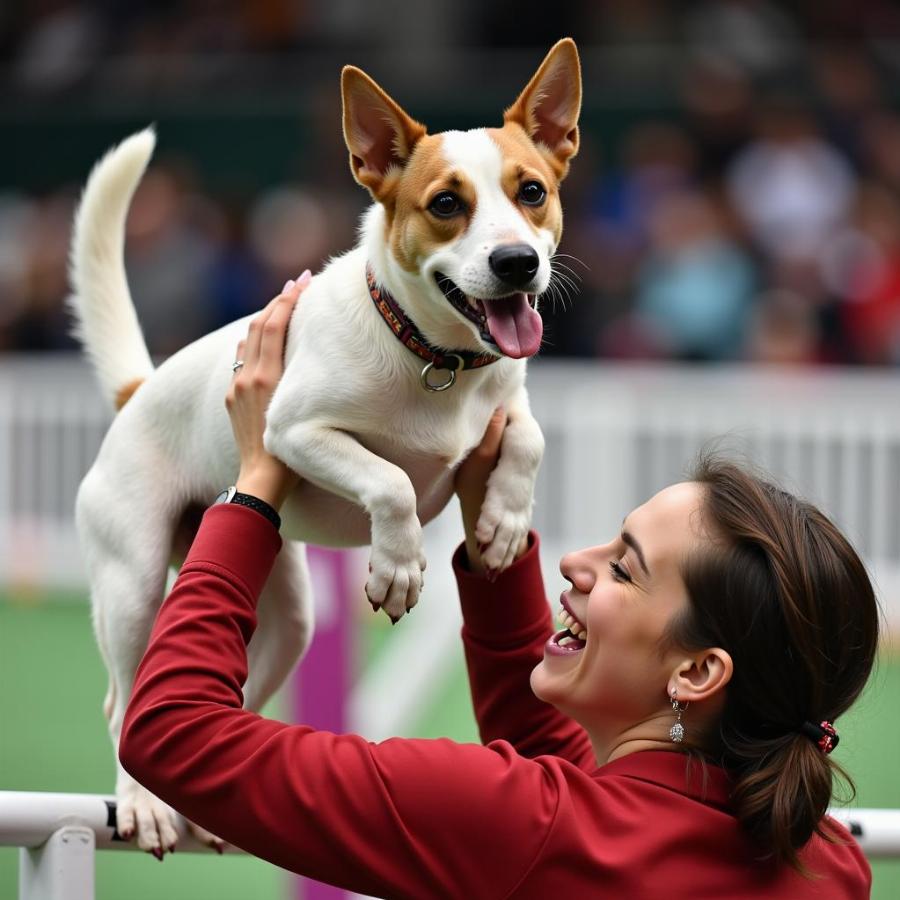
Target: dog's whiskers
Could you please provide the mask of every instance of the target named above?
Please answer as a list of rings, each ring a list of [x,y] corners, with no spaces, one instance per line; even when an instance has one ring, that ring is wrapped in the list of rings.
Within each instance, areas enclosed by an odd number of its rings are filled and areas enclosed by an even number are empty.
[[[571,254],[557,252],[552,256],[552,261],[557,261],[560,259],[569,259],[581,265],[586,271],[590,271],[590,267],[581,259]]]
[[[558,254],[551,258],[551,277],[547,292],[551,294],[552,305],[555,313],[556,299],[559,299],[564,311],[573,304],[573,297],[577,293],[580,281],[580,277],[569,267],[559,261]]]

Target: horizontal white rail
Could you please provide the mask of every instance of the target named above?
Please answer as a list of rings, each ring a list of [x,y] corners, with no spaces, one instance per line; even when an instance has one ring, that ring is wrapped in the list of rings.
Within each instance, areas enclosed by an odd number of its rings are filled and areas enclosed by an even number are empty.
[[[860,845],[868,858],[873,859],[889,858],[893,859],[900,858],[900,809],[861,808],[857,809],[838,808],[830,810],[830,814],[847,827]]]

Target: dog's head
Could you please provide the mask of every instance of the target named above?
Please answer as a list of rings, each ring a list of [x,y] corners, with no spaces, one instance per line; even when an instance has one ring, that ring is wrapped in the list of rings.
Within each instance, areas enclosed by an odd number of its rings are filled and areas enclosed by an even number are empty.
[[[347,66],[342,73],[343,122],[353,175],[383,208],[384,245],[401,279],[416,280],[416,289],[405,296],[408,312],[429,340],[442,347],[463,346],[516,358],[535,355],[541,344],[542,322],[537,310],[538,298],[551,284],[551,259],[561,237],[562,217],[558,188],[579,145],[578,118],[581,102],[580,66],[576,46],[570,38],[557,42],[513,105],[505,111],[503,127],[429,134],[361,70]]]

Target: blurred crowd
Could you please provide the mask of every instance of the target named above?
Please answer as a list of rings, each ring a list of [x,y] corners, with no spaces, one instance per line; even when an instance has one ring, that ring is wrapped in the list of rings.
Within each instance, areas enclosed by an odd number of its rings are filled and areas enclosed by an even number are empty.
[[[603,128],[608,111],[592,99],[592,83],[587,81],[582,151],[563,190],[567,227],[556,263],[556,287],[544,303],[548,354],[625,359],[896,365],[900,363],[900,33],[893,3],[823,3],[800,6],[741,0],[702,3],[630,2],[617,3],[557,2],[550,13],[531,1],[488,3],[478,17],[474,1],[461,3],[454,40],[490,46],[513,43],[545,49],[555,35],[573,33],[587,62],[630,45],[646,47],[629,65],[658,53],[679,58],[664,102],[628,109],[613,138]],[[136,305],[152,351],[164,356],[212,328],[259,308],[286,279],[350,247],[364,196],[345,169],[339,131],[331,135],[333,175],[321,179],[316,172],[239,199],[212,191],[188,159],[156,162],[137,192],[128,222],[127,267]],[[66,260],[77,184],[37,195],[0,187],[0,350],[60,350],[74,347],[63,307],[67,289]],[[337,0],[331,3],[263,3],[129,4],[126,52],[142,53],[143,41],[176,41],[180,53],[201,52],[211,33],[259,52],[289,52],[299,33],[339,43],[338,13],[374,5]],[[60,71],[66,61],[90,59],[71,46],[96,47],[111,30],[115,4],[41,3],[5,31],[4,50],[14,76],[41,86],[82,76]],[[145,27],[159,5],[170,11],[170,30]],[[438,2],[444,22],[456,21],[449,2]],[[606,101],[617,85],[601,86]],[[628,65],[620,75],[627,96]]]

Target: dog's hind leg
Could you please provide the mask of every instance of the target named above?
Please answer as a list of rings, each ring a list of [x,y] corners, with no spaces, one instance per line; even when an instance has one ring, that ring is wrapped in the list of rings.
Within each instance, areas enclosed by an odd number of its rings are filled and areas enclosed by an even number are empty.
[[[303,544],[286,540],[279,554],[261,595],[257,609],[257,628],[248,647],[248,677],[243,688],[244,708],[258,712],[283,683],[308,646],[312,636],[314,620],[311,586]],[[188,826],[198,840],[215,848],[220,848],[223,842],[213,834],[189,821]]]
[[[176,844],[177,838],[172,809],[136,782],[119,764],[117,751],[125,711],[132,689],[135,672],[145,650],[154,619],[164,594],[171,543],[172,524],[157,506],[147,503],[130,507],[110,496],[112,481],[93,470],[86,478],[79,493],[77,508],[78,528],[87,563],[91,590],[93,626],[109,676],[109,685],[103,705],[116,758],[117,831],[125,838],[136,837],[140,850],[163,852]],[[140,508],[141,522],[116,522],[116,514],[124,508]]]
[[[313,633],[314,615],[311,586],[306,559],[305,545],[286,539],[261,596],[257,610],[258,625],[248,647],[248,677],[244,687],[244,707],[258,712],[285,680],[309,644]]]

